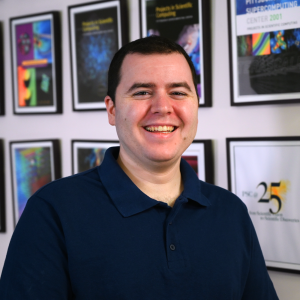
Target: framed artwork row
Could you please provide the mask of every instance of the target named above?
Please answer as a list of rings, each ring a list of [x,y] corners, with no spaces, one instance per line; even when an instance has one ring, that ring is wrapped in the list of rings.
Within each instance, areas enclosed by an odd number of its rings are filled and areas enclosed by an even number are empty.
[[[231,77],[231,105],[235,106],[243,105],[274,104],[300,102],[300,0],[291,1],[281,0],[257,1],[233,0],[228,0],[229,38],[230,67]]]
[[[61,161],[59,147],[59,140],[33,140],[31,141],[14,141],[10,142],[11,171],[12,177],[12,190],[13,198],[14,220],[16,225],[24,209],[28,199],[41,187],[50,182],[61,177]]]
[[[210,23],[210,7],[209,1],[201,0],[192,0],[188,2],[169,0],[139,0],[140,8],[140,25],[141,37],[153,35],[157,35],[166,37],[181,45],[190,57],[196,70],[198,95],[200,100],[199,105],[204,107],[208,107],[212,106],[211,95],[211,50],[210,46],[211,42]]]
[[[300,272],[300,207],[298,187],[300,180],[300,137],[270,137],[266,138],[227,138],[228,179],[229,190],[236,194],[246,205],[253,223],[263,252],[267,267],[272,268]]]
[[[103,160],[106,150],[110,147],[120,146],[118,141],[84,140],[72,140],[72,170],[73,174],[79,173],[100,165]],[[198,175],[199,179],[213,184],[213,174],[212,147],[212,140],[194,140],[187,150],[183,153],[182,157],[189,163],[196,173]]]
[[[109,1],[93,2],[68,7],[69,15],[69,29],[71,57],[71,70],[73,102],[73,111],[99,110],[106,109],[104,99],[107,94],[107,74],[110,63],[114,55],[122,46],[128,42],[126,2],[118,0],[107,0]]]
[[[54,11],[45,13],[25,16],[15,17],[10,19],[10,29],[12,64],[13,102],[14,114],[25,114],[62,113],[61,56],[60,19],[59,12]]]

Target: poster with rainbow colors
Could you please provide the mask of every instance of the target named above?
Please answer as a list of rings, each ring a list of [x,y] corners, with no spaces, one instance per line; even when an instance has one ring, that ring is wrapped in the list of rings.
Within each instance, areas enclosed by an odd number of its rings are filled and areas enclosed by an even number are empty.
[[[231,86],[232,94],[231,105],[273,104],[278,103],[300,102],[300,0],[229,0],[229,24],[231,71]]]
[[[11,20],[12,62],[13,76],[14,110],[14,114],[35,113],[61,113],[61,108],[60,85],[60,75],[57,67],[59,64],[60,59],[55,47],[58,43],[57,34],[57,21],[58,15],[55,11],[47,14],[43,14],[13,18]]]

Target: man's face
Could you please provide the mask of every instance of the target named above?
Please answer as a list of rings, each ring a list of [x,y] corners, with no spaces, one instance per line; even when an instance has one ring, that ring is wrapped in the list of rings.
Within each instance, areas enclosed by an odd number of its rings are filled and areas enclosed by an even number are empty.
[[[190,68],[183,55],[176,53],[171,54],[156,54],[150,55],[130,54],[125,57],[121,69],[121,79],[116,91],[115,106],[109,97],[105,98],[110,124],[115,125],[120,142],[122,154],[139,163],[150,163],[173,162],[177,161],[185,150],[192,142],[196,134],[198,119],[198,101]]]

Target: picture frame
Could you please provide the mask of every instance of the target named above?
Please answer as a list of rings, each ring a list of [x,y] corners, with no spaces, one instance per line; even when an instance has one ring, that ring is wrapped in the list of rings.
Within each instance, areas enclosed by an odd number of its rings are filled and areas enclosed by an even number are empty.
[[[2,233],[6,231],[6,227],[5,208],[5,182],[4,163],[4,143],[2,139],[0,139],[0,233]]]
[[[210,2],[203,0],[192,0],[183,4],[179,1],[163,0],[139,0],[140,14],[140,36],[144,37],[152,35],[160,35],[170,39],[179,44],[183,47],[191,58],[195,68],[198,82],[197,87],[199,98],[199,107],[212,107],[211,76],[211,43],[210,20]]]
[[[56,10],[43,13],[10,18],[11,57],[12,71],[13,95],[13,108],[14,114],[22,115],[29,114],[57,114],[62,113],[62,92],[61,45],[60,14]]]
[[[257,234],[265,260],[267,268],[272,269],[300,273],[300,205],[298,191],[298,186],[300,178],[300,172],[299,168],[300,158],[300,136],[295,137],[276,137],[242,138],[226,138],[227,150],[228,180],[229,190],[236,194],[246,205]]]
[[[29,198],[39,189],[46,184],[61,177],[61,170],[60,143],[58,139],[51,139],[47,140],[38,140],[16,141],[11,141],[10,145],[11,168],[13,203],[14,219],[15,225],[16,225],[22,213]]]
[[[121,0],[107,0],[103,1],[99,1],[70,6],[68,7],[70,44],[71,74],[73,102],[73,111],[81,111],[102,110],[106,110],[104,99],[107,94],[107,74],[110,63],[114,55],[124,44],[128,42],[128,32],[127,7],[125,1]]]
[[[198,176],[200,180],[213,184],[214,182],[213,154],[212,151],[212,140],[194,140],[192,143],[185,151],[182,155],[182,158],[185,159],[194,170]]]
[[[281,0],[276,1],[272,0],[266,3],[254,1],[236,0],[227,0],[228,8],[229,50],[230,74],[231,96],[231,106],[276,104],[280,104],[300,102],[300,26],[300,0],[288,2]]]
[[[5,114],[5,96],[4,77],[4,55],[3,46],[4,48],[3,41],[3,31],[2,24],[0,21],[0,116],[6,115]]]
[[[110,147],[120,146],[119,141],[115,140],[110,141],[108,140],[71,140],[72,154],[72,173],[75,174],[85,171],[100,165],[104,159],[105,151]]]

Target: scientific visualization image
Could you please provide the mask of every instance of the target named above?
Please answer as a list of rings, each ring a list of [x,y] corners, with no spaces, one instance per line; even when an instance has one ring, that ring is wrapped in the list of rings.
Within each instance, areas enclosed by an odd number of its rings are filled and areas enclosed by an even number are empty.
[[[77,152],[78,154],[78,172],[82,172],[92,168],[98,166],[102,163],[107,148],[78,148]]]
[[[30,106],[49,106],[53,105],[53,77],[52,73],[53,59],[51,27],[51,20],[44,20],[36,22],[18,25],[16,27],[17,66],[18,96],[18,103],[19,107]]]
[[[200,34],[199,19],[198,13],[199,9],[199,5],[198,1],[191,1],[183,4],[168,0],[160,1],[154,0],[146,2],[147,36],[153,35],[160,35],[170,39],[182,46],[190,57],[194,65],[196,72],[198,81],[198,85],[197,85],[199,97],[201,97],[201,46],[200,42],[201,38]],[[170,10],[166,11],[165,7],[170,7]]]
[[[118,42],[117,11],[117,7],[113,7],[87,12],[78,13],[75,15],[76,37],[76,63],[77,71],[78,93],[78,102],[82,103],[103,102],[107,91],[107,73],[112,57],[119,48]]]
[[[271,94],[300,92],[300,28],[295,29],[284,30],[262,33],[258,33],[246,36],[237,36],[239,83],[239,89],[240,95]],[[251,40],[251,49],[250,47]]]
[[[18,216],[20,217],[30,196],[34,193],[40,188],[46,184],[52,181],[51,162],[50,151],[51,151],[50,147],[38,147],[36,148],[17,148],[14,150],[15,168],[16,188],[15,186],[16,191],[17,199],[15,199],[15,206],[17,203],[18,209]]]

